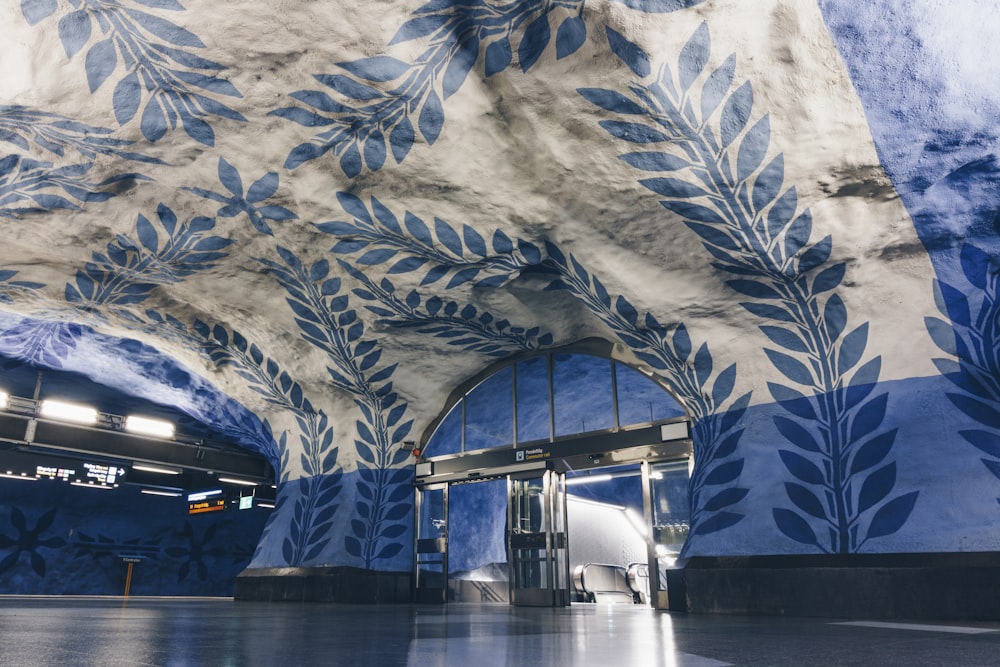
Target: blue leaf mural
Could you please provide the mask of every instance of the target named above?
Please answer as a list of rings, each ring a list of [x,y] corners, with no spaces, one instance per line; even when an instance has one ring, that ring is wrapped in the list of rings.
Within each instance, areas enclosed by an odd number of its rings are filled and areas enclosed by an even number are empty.
[[[161,160],[130,150],[132,142],[111,137],[111,130],[85,124],[64,115],[31,109],[23,106],[0,105],[0,142],[11,145],[18,151],[0,158],[0,217],[15,218],[50,210],[79,210],[87,202],[102,202],[133,188],[137,181],[150,180],[147,176],[134,172],[118,174],[96,181],[87,176],[98,157],[107,156],[146,163],[162,164]],[[34,154],[50,155],[65,163],[58,166],[53,162],[34,158]]]
[[[985,455],[981,460],[991,474],[1000,479],[1000,344],[1000,279],[996,260],[983,250],[971,244],[963,244],[959,254],[961,274],[956,281],[964,277],[965,283],[953,285],[943,280],[935,281],[935,301],[943,318],[925,317],[925,323],[932,339],[942,351],[950,356],[946,359],[934,359],[937,366],[958,390],[946,394],[951,403],[975,423],[976,427],[959,431],[963,439]],[[996,230],[1000,234],[1000,222],[995,222]]]
[[[223,204],[215,214],[219,217],[234,217],[244,213],[254,228],[260,233],[273,236],[273,231],[268,223],[281,222],[299,218],[294,212],[277,204],[264,204],[265,201],[273,197],[278,190],[279,178],[276,172],[268,172],[252,183],[245,191],[239,171],[223,158],[219,158],[218,173],[220,182],[228,192],[222,193],[196,187],[183,188],[201,197]]]
[[[323,128],[307,142],[292,148],[284,164],[288,170],[332,152],[345,175],[352,179],[366,169],[372,172],[381,169],[389,152],[401,164],[419,138],[431,146],[441,134],[445,120],[444,101],[457,92],[482,59],[485,77],[492,77],[515,64],[523,73],[535,66],[554,45],[555,57],[561,59],[577,53],[587,39],[587,25],[583,18],[585,0],[558,2],[536,0],[514,3],[485,2],[469,4],[433,0],[414,11],[391,40],[389,46],[424,39],[429,45],[412,63],[385,54],[336,64],[343,73],[313,75],[327,89],[294,91],[290,96],[307,107],[293,106],[276,109],[270,113],[309,128]],[[644,12],[670,12],[698,4],[703,0],[628,0],[625,5]]]
[[[367,205],[353,194],[341,192],[337,196],[344,209],[354,219],[347,221],[333,221],[316,224],[318,231],[343,238],[330,248],[332,253],[340,255],[358,255],[352,263],[365,266],[385,266],[388,275],[415,274],[420,278],[420,286],[428,286],[446,280],[445,288],[450,289],[465,284],[486,287],[497,287],[516,277],[526,267],[540,264],[543,255],[535,245],[522,239],[512,239],[500,229],[495,230],[489,241],[469,225],[462,225],[460,230],[440,218],[434,218],[433,227],[408,210],[401,220],[374,196]]]
[[[52,526],[57,512],[54,508],[38,517],[33,527],[29,528],[27,516],[18,507],[10,507],[10,522],[17,533],[12,537],[0,532],[0,550],[11,549],[0,561],[0,573],[6,572],[14,568],[21,560],[22,554],[26,554],[31,569],[39,577],[45,577],[47,568],[45,559],[38,549],[59,549],[67,544],[63,538],[45,535]]]
[[[113,109],[117,122],[123,126],[138,119],[141,132],[148,141],[156,142],[180,124],[192,139],[208,146],[214,145],[215,133],[205,117],[214,116],[239,121],[247,120],[241,114],[218,100],[219,96],[237,98],[243,97],[232,83],[218,75],[226,67],[198,55],[194,50],[205,48],[205,44],[192,31],[150,10],[184,12],[184,7],[176,2],[151,3],[110,0],[86,0],[83,6],[74,2],[70,11],[60,12],[58,4],[22,3],[22,13],[29,24],[36,25],[56,13],[62,13],[55,26],[67,57],[73,59],[82,53],[86,76],[91,92],[95,92],[121,72],[122,76],[113,83]]]
[[[34,294],[36,290],[43,288],[44,284],[32,281],[18,280],[14,280],[18,273],[17,271],[9,270],[0,270],[0,303],[10,304],[14,302],[15,298],[20,298],[24,296]]]
[[[391,377],[397,366],[380,364],[381,351],[376,342],[365,338],[365,325],[350,306],[349,296],[342,293],[341,279],[330,275],[330,263],[323,259],[306,266],[295,254],[279,246],[277,250],[281,262],[263,258],[257,259],[288,293],[287,302],[293,312],[303,339],[325,352],[330,363],[327,369],[333,385],[351,395],[363,419],[356,421],[357,438],[354,443],[358,459],[357,498],[354,509],[353,534],[345,537],[344,548],[367,568],[399,554],[406,544],[395,538],[402,534],[392,528],[408,520],[412,507],[411,468],[402,466],[409,454],[398,446],[412,429],[413,419],[405,419],[406,405],[394,390]]]
[[[751,396],[749,392],[733,399],[732,394],[736,372],[735,364],[716,372],[707,344],[694,348],[686,327],[682,323],[670,328],[663,326],[650,312],[640,318],[637,309],[622,296],[611,297],[599,279],[593,275],[577,260],[553,244],[546,243],[546,264],[557,276],[546,289],[570,291],[644,362],[666,381],[683,400],[692,417],[695,467],[689,486],[691,514],[689,529],[691,536],[707,535],[731,527],[745,517],[738,507],[750,490],[738,485],[744,462],[738,454],[738,445],[743,432],[742,419]],[[688,540],[680,554],[685,558],[690,544]]]
[[[270,425],[264,420],[265,437],[259,438],[271,446],[264,450],[280,473],[277,502],[272,518],[283,516],[286,510],[291,512],[292,520],[282,541],[282,555],[287,565],[294,566],[305,564],[327,549],[331,539],[330,532],[331,522],[339,507],[337,499],[343,488],[343,468],[338,464],[339,448],[334,446],[334,429],[326,414],[315,409],[300,385],[272,358],[238,332],[196,320],[190,328],[175,319],[152,312],[146,312],[151,321],[170,327],[179,338],[195,349],[200,349],[218,368],[230,368],[269,403],[293,414],[297,426],[299,461],[305,478],[294,481],[290,479],[291,448],[288,442],[288,433],[283,433],[276,443],[270,437]],[[274,524],[269,520],[261,540],[263,545]],[[294,485],[298,487],[290,508],[286,508],[290,497],[289,491]]]
[[[799,208],[795,188],[783,185],[783,157],[770,151],[770,117],[756,115],[752,84],[733,82],[735,55],[711,70],[711,44],[707,24],[702,24],[681,49],[676,67],[677,79],[667,65],[654,69],[647,54],[613,29],[606,30],[612,50],[639,77],[626,94],[604,89],[580,89],[587,101],[610,112],[627,115],[628,121],[601,121],[602,126],[615,138],[642,148],[619,157],[641,172],[665,175],[640,178],[639,183],[662,198],[660,203],[698,237],[730,289],[749,299],[740,305],[763,321],[760,329],[774,345],[763,351],[785,382],[768,384],[774,399],[793,416],[816,421],[811,430],[779,417],[775,425],[797,450],[779,449],[779,460],[796,481],[785,486],[793,508],[774,508],[775,526],[789,539],[829,552],[848,553],[860,550],[868,540],[894,533],[905,524],[918,493],[896,494],[895,464],[873,470],[849,464],[875,442],[890,450],[896,431],[882,431],[888,396],[868,396],[878,377],[879,357],[860,366],[867,348],[868,323],[850,327],[848,310],[836,290],[845,276],[845,265],[831,262],[832,237],[812,241],[812,214]]]
[[[216,262],[227,255],[223,251],[233,240],[209,234],[215,227],[215,219],[200,216],[180,223],[173,211],[161,203],[157,208],[156,224],[141,214],[137,217],[135,237],[118,235],[115,240],[107,245],[105,252],[93,252],[91,261],[76,273],[75,284],[67,284],[65,292],[66,301],[99,315],[105,312],[114,312],[133,321],[137,319],[126,307],[144,302],[157,286],[179,282],[198,272],[212,268]]]
[[[377,282],[364,273],[342,260],[337,260],[341,267],[363,286],[351,291],[356,297],[372,303],[364,307],[379,317],[378,323],[398,328],[410,328],[420,333],[443,339],[448,345],[494,357],[504,357],[516,351],[536,350],[552,344],[552,333],[540,333],[540,327],[527,328],[514,325],[504,319],[498,319],[487,311],[481,311],[471,304],[461,305],[457,302],[443,299],[437,295],[426,298],[414,289],[403,295],[387,277]]]
[[[37,319],[25,319],[4,333],[4,355],[44,367],[61,368],[65,359],[88,330],[81,325],[62,321],[52,321]]]
[[[58,167],[50,162],[42,162],[15,154],[0,158],[0,217],[16,219],[29,215],[58,209],[72,211],[80,210],[83,203],[104,201],[133,187],[136,180],[145,180],[144,176],[134,173],[116,175],[96,182],[85,177],[94,164],[88,163]]]
[[[148,164],[164,164],[161,159],[131,150],[135,142],[114,137],[111,129],[86,124],[68,116],[18,105],[0,105],[0,142],[10,144],[26,153],[35,148],[63,158],[72,152],[92,161],[99,156],[110,156]]]

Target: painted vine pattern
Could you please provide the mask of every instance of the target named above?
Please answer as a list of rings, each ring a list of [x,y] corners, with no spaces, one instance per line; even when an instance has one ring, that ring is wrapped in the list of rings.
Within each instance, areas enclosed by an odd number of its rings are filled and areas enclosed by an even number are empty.
[[[730,289],[749,300],[739,304],[763,322],[759,327],[773,345],[764,350],[773,366],[789,383],[768,382],[772,396],[791,417],[775,416],[775,426],[793,449],[778,449],[780,461],[793,479],[784,483],[791,508],[775,507],[772,511],[776,526],[786,537],[824,552],[845,553],[860,551],[868,541],[897,532],[912,513],[919,491],[894,495],[897,465],[890,457],[897,429],[882,430],[889,394],[874,392],[882,361],[877,356],[863,363],[868,337],[867,321],[848,329],[848,310],[837,290],[845,276],[846,264],[830,261],[833,249],[831,235],[812,243],[812,218],[808,209],[801,210],[795,188],[784,186],[784,157],[770,151],[770,119],[767,114],[755,119],[752,84],[734,84],[735,54],[710,71],[711,48],[708,27],[703,23],[681,49],[675,71],[664,63],[655,67],[643,49],[608,27],[610,48],[636,77],[626,94],[614,90],[583,88],[578,91],[591,104],[624,118],[599,122],[609,134],[640,149],[619,156],[624,163],[651,175],[638,183],[661,197],[661,204],[697,235]]]

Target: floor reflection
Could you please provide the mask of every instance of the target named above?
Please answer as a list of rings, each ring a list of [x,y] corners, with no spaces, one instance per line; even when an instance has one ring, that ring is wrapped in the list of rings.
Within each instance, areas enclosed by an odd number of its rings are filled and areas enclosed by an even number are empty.
[[[560,609],[514,607],[504,604],[461,603],[444,606],[360,606],[289,603],[237,603],[227,599],[165,599],[131,598],[126,607],[116,598],[44,598],[0,597],[0,666],[233,666],[358,665],[430,667],[524,665],[721,667],[725,665],[791,667],[846,665],[995,665],[1000,643],[1000,623],[938,624],[846,622],[842,619],[800,619],[681,615],[659,612],[636,605],[579,604]]]

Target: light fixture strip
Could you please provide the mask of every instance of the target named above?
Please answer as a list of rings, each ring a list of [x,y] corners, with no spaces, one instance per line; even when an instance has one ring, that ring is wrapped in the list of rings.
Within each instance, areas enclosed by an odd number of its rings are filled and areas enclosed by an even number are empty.
[[[129,432],[161,438],[168,439],[174,438],[175,428],[172,423],[162,420],[143,417],[135,415],[130,415],[125,418],[124,428]]]
[[[38,478],[34,476],[11,474],[13,473],[0,473],[0,478],[3,478],[20,480],[37,481]]]
[[[247,480],[225,477],[219,477],[216,479],[220,482],[240,485],[249,486],[257,486],[258,482]]]
[[[108,490],[112,490],[116,487],[100,484],[96,484],[81,482],[71,482],[71,486],[77,486],[86,488]]]
[[[45,399],[41,404],[39,412],[42,416],[60,420],[68,421],[87,424],[93,424],[97,423],[98,413],[96,409],[86,406],[50,399]]]
[[[142,494],[162,496],[169,497],[180,497],[183,493],[177,492],[163,491],[151,489],[142,488],[141,491]]]
[[[172,475],[179,475],[182,471],[181,469],[171,468],[139,463],[133,463],[132,467],[133,469],[147,472]]]

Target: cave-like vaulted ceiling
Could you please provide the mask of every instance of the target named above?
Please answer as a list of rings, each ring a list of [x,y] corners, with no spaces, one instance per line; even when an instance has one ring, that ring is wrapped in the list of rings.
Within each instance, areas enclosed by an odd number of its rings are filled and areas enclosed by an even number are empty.
[[[917,469],[903,468],[900,429],[914,412],[931,417],[954,407],[940,373],[989,361],[955,345],[953,332],[974,331],[982,292],[991,290],[996,101],[971,45],[985,44],[997,10],[974,1],[962,16],[906,0],[859,4],[845,0],[571,0],[564,2],[210,2],[195,0],[24,0],[4,6],[0,93],[1,355],[78,372],[129,393],[174,405],[271,457],[284,481],[324,479],[301,493],[317,516],[338,497],[345,535],[302,538],[257,555],[266,563],[355,562],[378,567],[406,554],[394,523],[405,518],[402,439],[417,439],[459,383],[505,356],[599,337],[616,344],[616,356],[658,376],[673,388],[695,421],[700,473],[711,477],[695,517],[709,553],[724,530],[731,552],[745,551],[766,533],[770,551],[872,549],[925,519]],[[962,448],[971,474],[989,479],[971,435]]]

